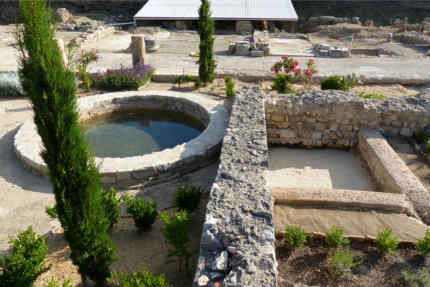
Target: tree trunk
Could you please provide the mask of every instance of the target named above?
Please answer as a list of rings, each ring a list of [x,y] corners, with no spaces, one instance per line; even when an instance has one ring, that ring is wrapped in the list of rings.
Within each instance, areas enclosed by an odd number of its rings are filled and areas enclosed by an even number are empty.
[[[145,41],[143,36],[132,36],[131,39],[131,48],[132,56],[133,66],[139,63],[144,64],[145,64],[145,53],[146,55]]]

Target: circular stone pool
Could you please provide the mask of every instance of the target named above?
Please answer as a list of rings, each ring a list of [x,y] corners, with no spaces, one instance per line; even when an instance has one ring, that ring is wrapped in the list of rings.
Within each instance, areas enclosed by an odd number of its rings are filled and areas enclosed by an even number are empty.
[[[167,180],[209,164],[219,152],[228,121],[228,114],[221,104],[202,95],[159,91],[134,91],[103,94],[79,99],[78,104],[80,120],[84,130],[95,150],[96,156],[96,161],[100,166],[103,184],[124,185]],[[40,156],[43,145],[32,120],[23,124],[15,136],[14,143],[15,152],[25,166],[37,173],[47,176],[48,172],[47,167]]]

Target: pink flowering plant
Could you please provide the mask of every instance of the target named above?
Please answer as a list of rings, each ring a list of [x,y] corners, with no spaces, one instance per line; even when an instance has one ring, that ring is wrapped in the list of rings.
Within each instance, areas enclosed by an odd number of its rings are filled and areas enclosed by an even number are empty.
[[[276,77],[272,86],[278,93],[295,93],[295,90],[291,87],[294,82],[304,81],[309,89],[312,83],[312,76],[318,72],[315,67],[315,63],[313,59],[309,59],[306,64],[306,68],[300,69],[298,61],[291,57],[283,56],[281,61],[277,62],[272,66],[271,71],[275,73]]]

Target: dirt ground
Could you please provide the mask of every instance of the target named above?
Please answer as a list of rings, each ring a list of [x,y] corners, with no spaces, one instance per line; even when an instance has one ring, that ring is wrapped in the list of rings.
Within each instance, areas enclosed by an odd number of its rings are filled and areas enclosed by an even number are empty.
[[[119,259],[110,268],[115,271],[129,273],[148,267],[155,274],[165,274],[167,282],[176,287],[191,286],[193,278],[186,278],[184,272],[180,273],[177,262],[165,264],[169,247],[165,242],[161,232],[162,222],[158,219],[149,231],[140,232],[134,225],[133,219],[127,214],[122,205],[122,219],[110,232],[110,237],[116,247],[116,255]],[[170,182],[140,190],[121,192],[118,195],[126,194],[147,200],[151,199],[157,203],[157,210],[162,211],[174,212],[176,208],[172,206],[173,195],[176,190],[176,183],[195,185],[203,188],[206,192],[203,202],[199,210],[192,215],[192,228],[189,234],[190,240],[189,248],[196,251],[190,262],[192,274],[194,274],[199,247],[201,231],[205,215],[205,208],[208,197],[208,192],[216,175],[218,164],[217,162],[196,172],[185,176],[174,182]],[[64,279],[71,279],[72,286],[81,286],[81,277],[69,258],[70,250],[63,236],[62,229],[58,228],[53,234],[47,238],[48,252],[49,256],[47,263],[52,265],[51,269],[38,278],[35,287],[43,287],[52,276]]]
[[[350,250],[354,257],[355,261],[362,261],[362,263],[352,268],[352,273],[350,276],[338,277],[331,275],[327,258],[329,250],[328,246],[322,240],[316,239],[309,239],[308,244],[301,250],[292,252],[283,239],[278,238],[276,245],[276,255],[279,273],[278,278],[280,287],[306,286],[337,287],[356,287],[360,286],[375,287],[381,287],[388,286],[393,287],[408,286],[403,279],[401,272],[407,268],[415,272],[422,268],[430,268],[430,260],[426,260],[422,257],[411,247],[399,247],[393,255],[381,256],[373,244],[367,243],[352,242]]]

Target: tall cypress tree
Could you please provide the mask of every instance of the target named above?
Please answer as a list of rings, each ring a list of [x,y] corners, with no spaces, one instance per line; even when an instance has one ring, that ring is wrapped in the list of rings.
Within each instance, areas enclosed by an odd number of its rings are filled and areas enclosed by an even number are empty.
[[[213,35],[215,26],[215,21],[211,18],[210,5],[209,0],[201,0],[201,5],[199,9],[199,14],[198,29],[200,37],[200,43],[199,47],[200,53],[199,62],[199,77],[204,84],[213,82],[214,78],[215,65],[213,48],[214,44],[214,39]]]
[[[48,167],[55,197],[58,216],[71,249],[71,260],[78,266],[85,285],[87,277],[96,281],[98,286],[103,286],[109,274],[109,267],[115,259],[113,243],[109,239],[108,230],[110,223],[106,215],[107,211],[102,200],[101,178],[82,132],[78,124],[76,90],[73,73],[64,68],[61,55],[54,38],[56,27],[51,8],[47,6],[46,0],[20,0],[22,25],[17,24],[17,31],[16,35],[20,51],[19,72],[23,88],[31,101],[34,113],[34,121],[45,148],[41,155]]]

